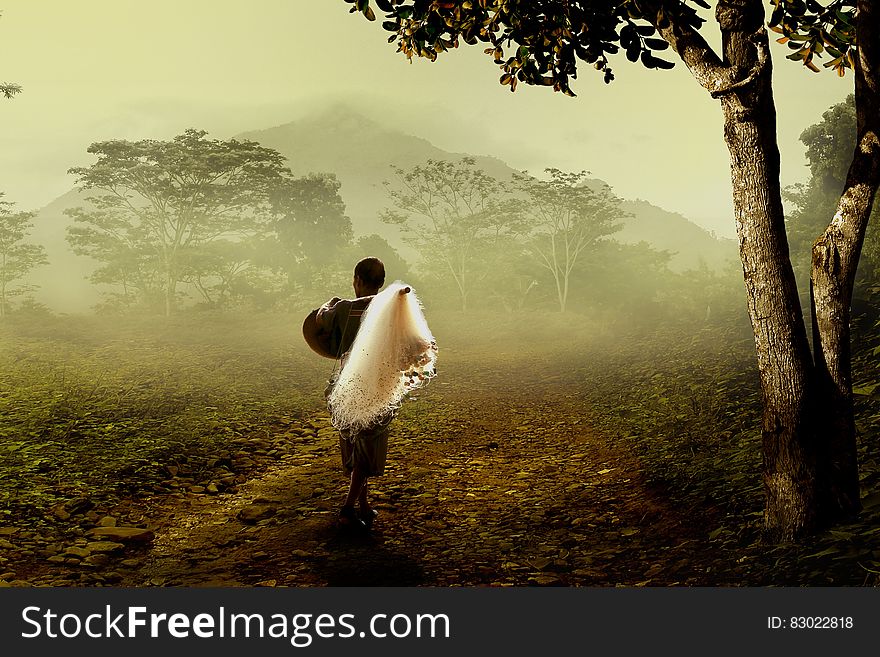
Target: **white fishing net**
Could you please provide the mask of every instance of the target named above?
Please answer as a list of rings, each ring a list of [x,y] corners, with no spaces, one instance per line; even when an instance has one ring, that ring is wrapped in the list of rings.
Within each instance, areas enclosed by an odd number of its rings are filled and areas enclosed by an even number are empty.
[[[397,281],[375,296],[362,318],[360,327],[337,380],[328,398],[331,420],[336,428],[356,432],[384,422],[399,407],[407,393],[427,383],[435,374],[437,347],[422,311],[420,302],[410,287]]]

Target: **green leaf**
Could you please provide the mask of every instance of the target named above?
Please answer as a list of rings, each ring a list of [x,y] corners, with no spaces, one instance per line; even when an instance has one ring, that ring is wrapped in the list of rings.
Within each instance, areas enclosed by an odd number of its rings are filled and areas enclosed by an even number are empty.
[[[837,547],[831,547],[826,549],[819,552],[813,554],[807,555],[803,558],[815,558],[833,555],[838,554],[842,551]]]

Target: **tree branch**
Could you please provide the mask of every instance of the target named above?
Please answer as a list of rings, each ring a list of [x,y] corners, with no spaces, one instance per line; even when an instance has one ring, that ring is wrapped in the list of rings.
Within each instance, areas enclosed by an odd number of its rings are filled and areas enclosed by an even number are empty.
[[[769,59],[769,50],[766,35],[766,31],[762,28],[761,32],[754,34],[750,39],[757,51],[758,59],[755,65],[744,78],[733,82],[722,88],[709,91],[712,98],[717,99],[737,90],[746,87],[757,79],[767,67]]]
[[[668,42],[700,84],[711,93],[725,87],[730,75],[730,71],[700,33],[691,26],[679,20],[674,14],[670,14],[663,0],[640,0],[637,5],[644,13],[645,19],[653,25],[663,39]]]

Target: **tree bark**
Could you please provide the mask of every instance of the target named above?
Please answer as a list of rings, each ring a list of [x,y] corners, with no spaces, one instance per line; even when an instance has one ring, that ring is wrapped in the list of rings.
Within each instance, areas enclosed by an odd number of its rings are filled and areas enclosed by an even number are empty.
[[[857,117],[856,147],[836,212],[828,227],[813,245],[811,273],[811,310],[813,321],[813,344],[818,388],[827,405],[819,419],[822,438],[819,448],[820,511],[828,522],[854,516],[860,509],[857,446],[855,432],[850,354],[851,301],[856,273],[867,226],[880,180],[880,11],[871,0],[859,0],[857,19],[858,53],[855,62],[855,97]]]
[[[724,136],[730,153],[734,208],[750,317],[753,326],[763,398],[762,444],[765,496],[765,529],[773,539],[790,540],[812,529],[816,523],[816,442],[811,410],[813,399],[811,356],[788,249],[781,196],[775,108],[771,84],[772,68],[761,0],[729,0],[718,4],[717,19],[722,30],[724,67],[738,80],[752,78],[746,85],[733,84],[712,94],[720,98],[724,117]]]

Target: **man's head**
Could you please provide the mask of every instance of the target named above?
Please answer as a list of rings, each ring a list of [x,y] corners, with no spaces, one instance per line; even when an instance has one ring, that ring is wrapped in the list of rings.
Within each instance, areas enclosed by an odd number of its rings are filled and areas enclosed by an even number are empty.
[[[355,292],[358,297],[376,295],[383,284],[385,280],[385,269],[382,261],[374,257],[368,257],[359,261],[354,270],[354,275],[353,284]]]

